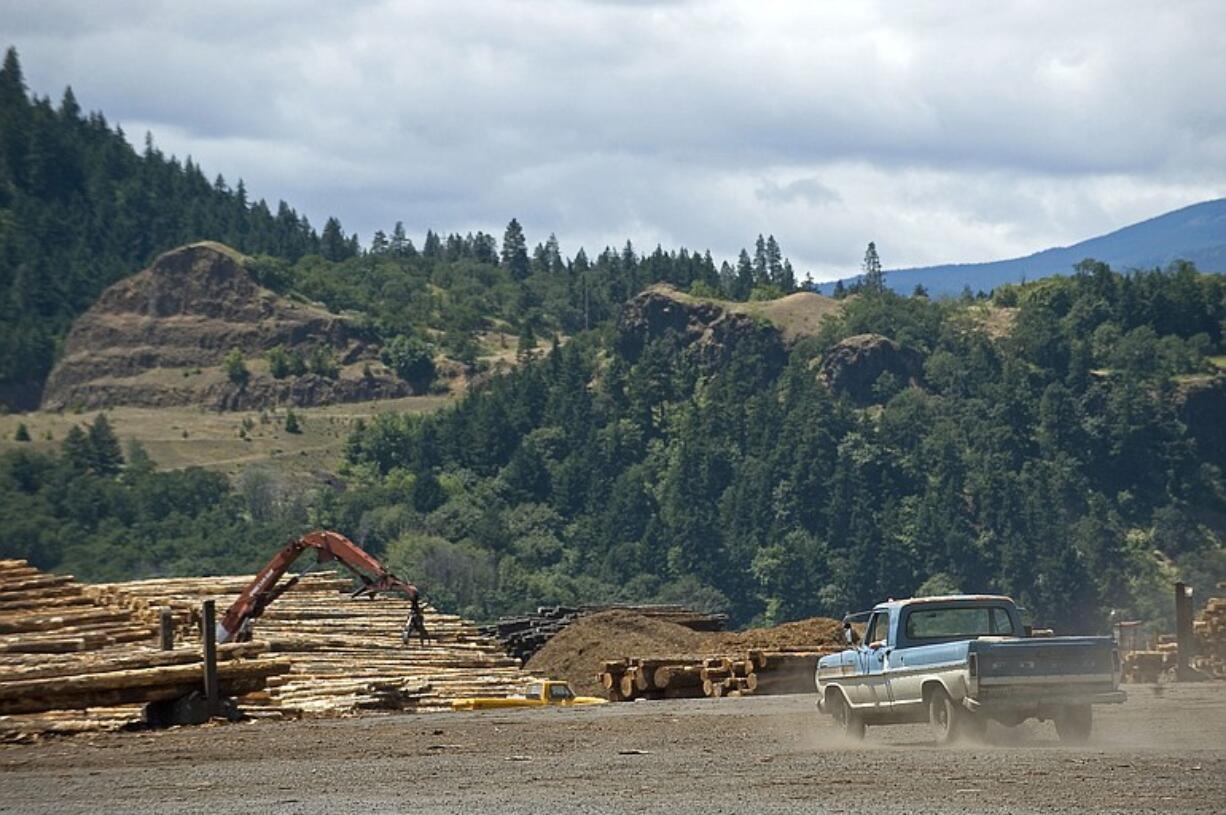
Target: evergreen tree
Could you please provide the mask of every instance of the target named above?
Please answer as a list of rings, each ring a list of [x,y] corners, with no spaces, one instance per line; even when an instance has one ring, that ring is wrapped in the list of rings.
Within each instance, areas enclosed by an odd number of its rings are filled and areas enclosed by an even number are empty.
[[[14,440],[18,442],[29,442],[31,439],[28,429],[25,423],[19,423],[14,434]]]
[[[320,237],[320,253],[327,261],[340,262],[350,256],[350,248],[338,218],[330,217],[326,222]]]
[[[87,439],[89,453],[90,469],[98,475],[111,476],[118,474],[123,469],[124,459],[119,442],[113,431],[105,414],[99,414],[88,428]]]
[[[862,266],[861,286],[864,292],[875,295],[879,295],[885,292],[885,279],[878,253],[874,242],[869,242]]]
[[[526,241],[522,228],[516,219],[512,218],[505,229],[501,252],[501,263],[509,272],[513,280],[523,280],[528,276],[530,269],[526,246]]]
[[[301,423],[297,415],[292,409],[287,409],[286,416],[284,422],[284,431],[291,434],[300,434],[302,431]]]

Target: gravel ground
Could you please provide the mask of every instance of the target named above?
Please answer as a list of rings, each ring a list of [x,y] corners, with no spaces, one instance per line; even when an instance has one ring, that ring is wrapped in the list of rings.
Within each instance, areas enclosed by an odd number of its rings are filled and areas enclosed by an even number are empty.
[[[636,703],[585,709],[362,717],[356,719],[222,725],[160,732],[103,735],[0,748],[0,812],[27,813],[562,813],[952,813],[1226,813],[1226,684],[1131,688],[1126,705],[1098,709],[1095,740],[1081,749],[1060,746],[1050,724],[1030,723],[1014,731],[992,728],[992,745],[938,749],[923,726],[872,728],[859,747],[840,743],[807,696]]]

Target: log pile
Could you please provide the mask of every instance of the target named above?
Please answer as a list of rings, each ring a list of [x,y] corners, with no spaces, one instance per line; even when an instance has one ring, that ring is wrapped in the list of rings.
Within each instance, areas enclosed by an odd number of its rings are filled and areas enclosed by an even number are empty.
[[[482,634],[498,639],[507,654],[525,663],[555,635],[580,618],[605,611],[621,610],[681,625],[695,631],[709,632],[722,631],[729,620],[726,614],[698,612],[679,605],[665,604],[643,605],[613,604],[609,605],[559,606],[539,607],[534,614],[501,617],[496,623],[481,627]]]
[[[287,673],[269,679],[267,690],[239,699],[243,711],[268,717],[347,715],[370,710],[427,710],[448,708],[452,699],[475,695],[506,695],[521,691],[529,679],[517,660],[504,654],[496,641],[482,635],[471,622],[423,605],[431,642],[404,646],[400,636],[408,613],[408,601],[396,595],[354,599],[348,596],[353,581],[330,572],[309,575],[274,602],[254,624],[253,634],[275,654],[289,658],[291,666]],[[220,614],[252,580],[250,576],[135,581],[97,586],[99,596],[153,620],[164,606],[171,608],[178,628],[187,636],[198,637],[198,610],[203,599],[215,598]]]
[[[43,573],[23,560],[0,560],[0,655],[62,654],[94,650],[123,643],[149,640],[156,631],[156,621],[151,624],[126,610],[113,608],[93,598],[84,586],[69,576]],[[0,658],[0,670],[4,669],[4,660]]]
[[[129,727],[140,723],[146,703],[175,699],[203,687],[203,669],[200,645],[165,652],[152,645],[157,625],[132,610],[103,602],[92,589],[67,576],[45,574],[23,561],[0,561],[0,741],[29,740],[47,733],[68,733]],[[248,659],[267,649],[261,643],[224,647],[218,655],[222,693],[239,694],[262,690],[269,677],[288,671],[287,659]]]
[[[1226,679],[1226,598],[1212,598],[1208,602],[1202,614],[1192,625],[1196,639],[1196,654],[1192,661],[1192,667],[1210,676],[1220,679]]]
[[[750,649],[744,652],[728,655],[632,657],[604,662],[597,679],[610,701],[618,702],[639,699],[710,698],[737,697],[758,693],[813,692],[817,658],[826,653],[832,653],[834,648],[819,651]]]

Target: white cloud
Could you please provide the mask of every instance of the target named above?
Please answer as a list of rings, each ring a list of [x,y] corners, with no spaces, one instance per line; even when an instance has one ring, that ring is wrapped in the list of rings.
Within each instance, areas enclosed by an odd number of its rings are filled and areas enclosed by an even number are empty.
[[[999,258],[1075,241],[1195,200],[1226,194],[1226,106],[1216,89],[1226,85],[1226,7],[1217,1],[1146,4],[1095,0],[1058,7],[1019,0],[970,5],[939,2],[478,2],[220,2],[185,4],[169,0],[107,3],[8,0],[0,37],[18,46],[32,88],[53,95],[70,82],[82,104],[120,122],[137,142],[148,128],[165,151],[193,155],[211,173],[245,179],[252,195],[291,201],[318,224],[332,212],[365,236],[400,219],[414,231],[484,229],[498,233],[512,214],[524,222],[533,241],[556,231],[564,246],[683,244],[729,257],[760,232],[773,232],[800,267],[822,277],[855,269],[867,240],[876,239],[888,266]]]

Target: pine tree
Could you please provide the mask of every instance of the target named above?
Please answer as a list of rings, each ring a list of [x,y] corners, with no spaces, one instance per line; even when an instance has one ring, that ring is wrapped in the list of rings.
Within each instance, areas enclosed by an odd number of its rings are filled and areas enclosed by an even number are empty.
[[[513,279],[518,281],[527,278],[530,270],[525,238],[524,233],[517,219],[512,218],[505,230],[501,252],[501,263],[508,271]]]
[[[18,442],[29,442],[31,439],[27,426],[23,423],[19,423],[14,435],[14,440]]]
[[[785,270],[780,247],[773,234],[768,236],[765,248],[766,260],[769,282],[788,293],[794,288],[794,274],[791,286],[785,284]]]
[[[92,457],[89,440],[85,432],[77,425],[72,425],[61,444],[61,450],[63,457],[72,469],[80,473],[88,472],[92,464]]]
[[[90,469],[97,474],[107,476],[118,474],[122,469],[124,461],[119,442],[113,431],[105,414],[99,414],[88,428],[87,439],[89,451]]]
[[[736,271],[735,285],[733,294],[733,298],[737,300],[747,300],[754,286],[754,271],[753,264],[747,251],[742,249],[739,256]]]
[[[337,262],[345,260],[349,255],[349,247],[344,232],[338,219],[334,217],[329,217],[320,237],[320,253],[326,260]]]
[[[862,268],[862,289],[869,294],[882,294],[885,290],[885,279],[878,253],[874,242],[870,242],[867,247]]]
[[[297,415],[292,409],[288,409],[286,415],[284,422],[284,431],[291,434],[300,434],[302,431],[301,423]]]
[[[752,267],[753,275],[753,286],[760,286],[769,284],[771,282],[766,244],[762,235],[759,234],[755,243],[755,250]]]

